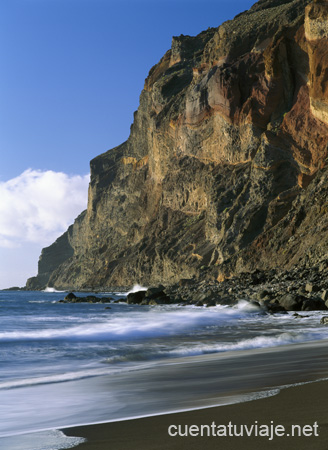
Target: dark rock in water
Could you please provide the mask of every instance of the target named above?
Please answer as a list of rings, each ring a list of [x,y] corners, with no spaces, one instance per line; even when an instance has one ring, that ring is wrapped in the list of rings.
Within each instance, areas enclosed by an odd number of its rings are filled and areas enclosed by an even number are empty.
[[[302,303],[305,298],[305,297],[289,293],[291,294],[287,294],[279,299],[279,305],[283,307],[286,311],[300,311],[302,308]]]
[[[165,287],[161,285],[160,285],[156,287],[149,287],[145,293],[145,297],[149,299],[153,299],[165,296],[166,295],[164,291],[165,289]]]
[[[210,300],[205,303],[206,305],[206,307],[213,307],[217,305],[216,300],[212,299],[214,300]]]
[[[69,294],[65,296],[64,300],[72,301],[73,300],[77,298],[77,297],[74,293],[70,292]]]
[[[171,298],[167,295],[165,291],[165,287],[161,285],[160,285],[156,287],[151,287],[146,291],[145,296],[145,300],[149,302],[147,303],[150,305],[171,304],[172,302]]]
[[[0,290],[5,291],[19,291],[26,290],[25,287],[24,287],[13,286],[8,288],[2,289],[0,289]]]
[[[79,298],[80,301],[88,302],[93,303],[98,302],[101,300],[97,297],[92,295],[87,295],[89,296]]]
[[[307,311],[322,310],[326,310],[327,308],[324,301],[321,298],[307,297],[297,294],[293,294],[289,293],[279,298],[279,304],[287,311]]]
[[[288,314],[288,313],[283,307],[278,304],[273,304],[268,307],[268,313],[273,314],[279,313],[280,314]]]
[[[301,315],[297,313],[295,313],[294,312],[293,317],[299,318],[302,319],[300,318],[305,318],[306,316]]]
[[[301,302],[298,301],[298,296],[294,294],[287,294],[285,295],[279,299],[279,305],[283,307],[286,311],[300,311],[302,307]]]
[[[328,325],[328,316],[323,316],[321,319],[320,323],[324,325]]]
[[[130,304],[141,304],[145,297],[146,293],[146,291],[136,291],[138,292],[129,293],[127,296],[127,303]]]
[[[111,300],[114,300],[110,297],[99,297],[92,295],[88,295],[83,297],[79,297],[77,296],[73,293],[69,293],[65,298],[64,300],[59,300],[59,303],[110,303]]]
[[[306,311],[323,310],[327,310],[327,308],[324,301],[322,299],[318,298],[309,298],[304,301],[302,305],[302,311]]]
[[[161,298],[153,299],[149,300],[148,305],[153,306],[166,304],[165,298],[163,297]]]
[[[238,302],[236,299],[231,297],[232,296],[226,297],[228,296],[223,296],[221,297],[216,299],[216,305],[227,306],[235,306]]]

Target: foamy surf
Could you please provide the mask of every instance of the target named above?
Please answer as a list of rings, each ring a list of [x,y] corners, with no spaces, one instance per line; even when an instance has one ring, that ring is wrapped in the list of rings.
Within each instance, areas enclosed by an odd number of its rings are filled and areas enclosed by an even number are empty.
[[[48,293],[62,293],[67,291],[57,290],[55,288],[51,287],[47,287],[41,292]]]
[[[127,292],[126,295],[140,291],[147,291],[148,288],[140,285],[138,284],[137,284],[133,286],[132,289]]]
[[[61,450],[73,448],[86,441],[85,439],[80,437],[69,437],[59,430],[46,430],[37,432],[4,437],[0,437],[0,444],[2,449],[19,450]]]
[[[247,318],[250,314],[257,313],[257,311],[237,308],[218,307],[212,308],[204,308],[182,307],[178,308],[166,307],[141,309],[140,307],[133,308],[129,313],[122,312],[122,308],[115,313],[113,308],[113,314],[107,315],[106,319],[102,321],[95,319],[84,324],[72,326],[53,328],[18,331],[0,331],[0,341],[41,340],[130,340],[161,337],[179,335],[208,327],[218,327],[223,326],[232,321],[236,321]],[[72,319],[78,321],[78,317]]]
[[[328,328],[320,325],[320,313],[301,313],[303,319],[291,315],[267,315],[244,300],[235,307],[216,306],[211,308],[188,306],[164,305],[155,307],[112,303],[110,310],[91,304],[62,304],[57,302],[64,296],[57,292],[1,292],[0,331],[1,363],[0,386],[1,390],[0,435],[50,428],[58,428],[79,423],[87,416],[95,422],[119,419],[131,415],[153,414],[207,404],[209,385],[223,390],[227,379],[229,390],[233,382],[238,392],[241,385],[248,387],[250,382],[257,392],[267,387],[267,379],[271,374],[272,359],[284,354],[275,366],[286,383],[292,380],[301,381],[304,374],[303,349],[308,341],[328,338]],[[263,357],[251,378],[240,371],[238,358],[243,357],[242,365],[247,359],[249,354],[249,369],[253,368],[253,358]],[[285,353],[289,347],[303,348],[299,359],[287,371],[285,365],[294,354],[294,350],[287,359]],[[193,392],[192,400],[184,396],[186,380],[193,384],[187,392]],[[323,354],[314,360],[315,365],[324,360],[327,351],[322,348]],[[166,397],[167,390],[171,392],[170,397]],[[277,349],[285,345],[284,351]],[[140,285],[133,288],[140,291]],[[203,380],[208,377],[208,384]]]

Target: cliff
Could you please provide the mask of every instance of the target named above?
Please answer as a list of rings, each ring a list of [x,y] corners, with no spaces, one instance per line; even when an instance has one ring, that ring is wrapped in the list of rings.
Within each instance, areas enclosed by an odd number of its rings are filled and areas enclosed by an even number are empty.
[[[172,38],[172,47],[150,71],[140,97],[140,105],[135,115],[129,139],[121,145],[91,160],[91,177],[87,209],[67,232],[40,255],[38,275],[27,282],[28,289],[42,288],[47,285],[59,288],[98,288],[139,283],[173,283],[181,278],[204,277],[220,279],[245,271],[257,269],[322,264],[328,259],[327,195],[328,184],[326,163],[328,144],[328,2],[304,0],[260,0],[248,11],[214,29],[209,29],[195,37],[181,36]]]

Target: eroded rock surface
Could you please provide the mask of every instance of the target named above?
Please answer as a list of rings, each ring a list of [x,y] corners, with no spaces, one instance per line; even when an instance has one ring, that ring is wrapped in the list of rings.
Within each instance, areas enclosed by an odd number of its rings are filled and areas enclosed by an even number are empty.
[[[87,210],[57,242],[42,252],[39,264],[39,275],[27,281],[27,288],[40,288],[48,285],[59,289],[100,288],[118,285],[174,283],[183,278],[202,277],[221,280],[241,272],[265,268],[289,268],[300,263],[310,265],[328,259],[327,203],[328,187],[326,163],[328,139],[328,7],[327,1],[293,0],[261,0],[248,11],[214,29],[208,29],[196,37],[182,36],[173,38],[172,47],[151,70],[146,80],[129,138],[126,142],[91,161],[91,178]],[[58,257],[57,249],[62,243],[66,244]]]

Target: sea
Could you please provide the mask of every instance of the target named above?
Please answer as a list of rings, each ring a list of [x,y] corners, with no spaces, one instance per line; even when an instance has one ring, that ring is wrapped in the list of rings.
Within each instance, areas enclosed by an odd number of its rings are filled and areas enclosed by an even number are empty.
[[[321,312],[306,312],[269,315],[258,309],[242,298],[236,307],[223,306],[205,307],[174,305],[142,306],[113,301],[109,304],[73,303],[59,303],[68,293],[49,290],[41,292],[23,291],[0,291],[0,448],[4,450],[56,450],[73,448],[83,441],[82,436],[66,437],[65,428],[80,425],[106,422],[253,400],[276,394],[282,389],[289,386],[328,378],[328,327],[320,324]],[[115,300],[125,300],[127,293],[107,291],[96,296],[110,296]],[[134,291],[145,289],[135,285]],[[75,293],[80,296],[89,295],[85,293]]]

